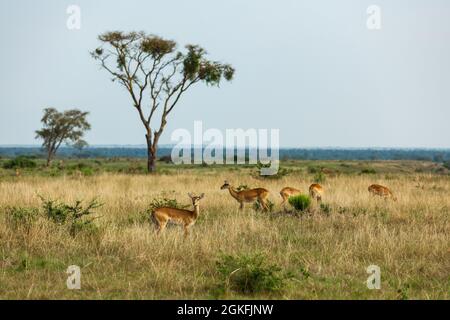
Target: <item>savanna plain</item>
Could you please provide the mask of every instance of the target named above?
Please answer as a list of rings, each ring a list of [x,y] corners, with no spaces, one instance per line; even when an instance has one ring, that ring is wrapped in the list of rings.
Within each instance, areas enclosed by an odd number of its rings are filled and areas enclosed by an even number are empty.
[[[450,285],[450,177],[448,169],[437,163],[420,161],[312,161],[282,160],[280,174],[275,177],[260,177],[255,166],[178,166],[161,162],[156,174],[144,174],[144,160],[128,159],[77,159],[57,161],[48,169],[42,160],[37,159],[35,167],[16,169],[0,168],[0,299],[449,299]],[[200,214],[188,237],[183,237],[183,229],[177,225],[170,225],[157,237],[150,212],[155,203],[169,203],[193,209],[188,192],[205,195],[200,204]],[[235,187],[264,187],[270,191],[271,211],[265,212],[248,203],[242,211],[227,190],[219,190],[225,179]],[[281,205],[280,189],[287,186],[297,188],[307,195],[309,184],[317,181],[325,188],[322,203],[312,202],[308,210],[296,211],[288,204],[285,210]],[[69,290],[66,285],[67,267],[75,264],[81,269],[81,290]],[[373,182],[390,187],[398,201],[370,195],[367,189]],[[369,265],[379,265],[381,273],[381,288],[371,290],[366,286]],[[65,211],[81,213],[75,220],[59,218]]]

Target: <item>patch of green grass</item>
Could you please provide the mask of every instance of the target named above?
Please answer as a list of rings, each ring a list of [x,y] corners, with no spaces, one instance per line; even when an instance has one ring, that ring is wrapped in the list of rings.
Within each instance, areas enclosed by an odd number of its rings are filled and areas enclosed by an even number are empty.
[[[290,205],[291,205],[298,211],[304,212],[306,210],[310,207],[311,203],[311,199],[309,196],[300,194],[300,195],[293,196],[289,197],[288,201]]]
[[[407,284],[402,286],[397,290],[398,295],[398,299],[403,300],[409,300],[409,294],[408,294],[410,286]]]
[[[18,259],[14,262],[13,266],[13,270],[17,272],[23,272],[33,270],[58,270],[63,271],[67,266],[61,261],[57,259],[48,257],[34,256],[30,255],[28,252],[24,252],[19,255]]]
[[[274,264],[267,263],[264,255],[260,254],[245,255],[222,255],[216,263],[217,270],[220,280],[219,286],[224,292],[231,291],[247,295],[252,295],[260,293],[280,293],[285,287],[287,279],[291,278],[291,275],[284,273],[280,267]]]

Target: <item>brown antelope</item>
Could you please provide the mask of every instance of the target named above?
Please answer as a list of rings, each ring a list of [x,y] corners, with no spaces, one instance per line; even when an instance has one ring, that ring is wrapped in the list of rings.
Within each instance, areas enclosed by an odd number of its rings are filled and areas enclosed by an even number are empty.
[[[297,189],[289,187],[284,187],[280,192],[280,194],[282,198],[281,206],[282,205],[284,206],[286,201],[287,201],[290,196],[292,196],[297,195],[301,193],[301,191]]]
[[[191,199],[195,210],[190,210],[174,208],[170,207],[161,207],[154,210],[152,214],[153,217],[158,226],[157,233],[160,234],[165,228],[167,223],[170,221],[183,225],[184,229],[184,235],[186,238],[189,234],[189,229],[196,221],[198,217],[199,213],[199,202],[204,196],[204,192],[199,196],[195,196],[190,193],[187,194]]]
[[[323,187],[319,184],[314,183],[309,187],[309,191],[310,197],[317,200],[317,202],[321,202],[324,191]]]
[[[17,177],[21,176],[21,173],[19,169],[17,167],[15,171],[15,176]]]
[[[390,190],[390,189],[384,186],[377,184],[373,184],[368,187],[368,191],[373,195],[377,195],[386,199],[390,197],[391,198],[395,201],[397,200],[397,199]]]
[[[221,186],[221,190],[228,189],[231,196],[237,200],[240,204],[240,208],[242,211],[245,202],[254,202],[259,199],[259,201],[265,211],[268,211],[267,198],[270,192],[266,189],[262,188],[258,188],[238,191],[226,181],[223,182],[225,183]]]

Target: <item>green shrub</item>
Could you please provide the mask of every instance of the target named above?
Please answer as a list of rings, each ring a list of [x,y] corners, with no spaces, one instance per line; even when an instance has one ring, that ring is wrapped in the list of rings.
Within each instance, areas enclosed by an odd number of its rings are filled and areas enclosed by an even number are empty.
[[[16,228],[20,226],[24,226],[28,227],[32,225],[37,218],[40,211],[36,208],[13,207],[7,207],[5,211],[6,215],[6,219],[8,223],[12,226]]]
[[[27,168],[34,168],[37,166],[36,162],[29,157],[23,156],[19,156],[17,157],[9,160],[4,163],[3,166],[4,169]]]
[[[366,169],[361,170],[361,172],[359,173],[364,174],[376,174],[376,170],[372,168],[370,168]]]
[[[256,178],[271,179],[279,179],[285,176],[286,176],[292,172],[292,170],[279,166],[278,169],[277,173],[273,175],[261,175],[261,169],[264,168],[269,168],[271,167],[271,163],[267,164],[263,164],[259,162],[256,166],[257,170],[251,174]]]
[[[164,162],[167,163],[172,163],[171,155],[166,155],[161,157],[160,157],[158,161]]]
[[[307,169],[308,173],[313,174],[315,174],[321,172],[321,168],[314,166],[308,166]]]
[[[53,222],[60,224],[64,223],[68,220],[69,212],[66,207],[66,205],[53,200],[45,200],[45,199],[41,197],[42,202],[43,202],[42,206],[44,211],[44,216]]]
[[[304,211],[310,207],[311,203],[311,199],[309,196],[300,194],[300,195],[293,196],[289,197],[288,201],[296,210],[300,211]]]
[[[236,189],[236,191],[239,191],[251,189],[246,185],[240,184],[242,185],[239,185]]]
[[[179,203],[176,199],[171,199],[164,197],[162,198],[154,198],[150,204],[149,207],[149,211],[152,211],[158,208],[163,207],[168,207],[181,209],[185,209],[189,207],[189,205],[183,205]]]
[[[85,217],[91,215],[94,209],[100,208],[103,204],[99,203],[96,199],[91,200],[86,206],[81,205],[83,201],[77,200],[74,205],[70,205],[54,200],[48,200],[41,197],[44,216],[58,225],[68,226],[71,235],[73,236],[81,230],[85,230],[92,231],[95,227],[92,223],[95,218],[86,219]]]
[[[265,262],[265,257],[259,253],[252,255],[243,255],[239,256],[223,255],[216,263],[219,276],[221,281],[220,286],[225,290],[230,290],[245,294],[270,293],[277,293],[283,290],[285,286],[285,280],[292,277],[290,275],[283,273],[281,268],[274,264],[269,264]]]

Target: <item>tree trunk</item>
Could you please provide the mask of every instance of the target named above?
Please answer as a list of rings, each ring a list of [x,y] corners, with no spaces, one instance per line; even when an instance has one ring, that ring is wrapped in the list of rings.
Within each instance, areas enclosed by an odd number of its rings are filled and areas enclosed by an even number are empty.
[[[148,134],[146,134],[147,148],[147,153],[148,157],[147,166],[148,172],[151,173],[156,171],[156,163],[157,151],[157,147],[151,140],[151,136]]]
[[[46,166],[46,167],[50,167],[52,160],[52,154],[51,150],[49,151],[48,152]]]

